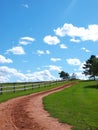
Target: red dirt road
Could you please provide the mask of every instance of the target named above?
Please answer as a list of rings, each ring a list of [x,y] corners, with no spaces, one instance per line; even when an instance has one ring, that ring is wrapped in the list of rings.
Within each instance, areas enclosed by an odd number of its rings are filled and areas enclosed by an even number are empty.
[[[9,100],[9,101],[0,104],[0,130],[71,130],[72,126],[66,125],[68,124],[59,123],[59,121],[58,120],[51,117],[50,117],[48,112],[43,109],[42,99],[43,97],[55,92],[60,91],[67,87],[69,87],[73,84],[68,84],[61,87],[55,88],[51,90],[46,91],[21,97]]]

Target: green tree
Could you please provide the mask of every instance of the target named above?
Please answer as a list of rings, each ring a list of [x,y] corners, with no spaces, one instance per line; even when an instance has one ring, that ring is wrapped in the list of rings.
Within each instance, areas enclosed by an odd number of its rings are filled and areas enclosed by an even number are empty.
[[[83,69],[85,69],[83,72],[83,74],[88,75],[91,77],[89,78],[93,77],[95,81],[95,76],[98,76],[98,59],[95,55],[91,55],[91,56],[86,62],[84,65]]]
[[[69,79],[69,74],[63,71],[62,71],[59,73],[60,77],[60,78],[68,80],[66,79]]]

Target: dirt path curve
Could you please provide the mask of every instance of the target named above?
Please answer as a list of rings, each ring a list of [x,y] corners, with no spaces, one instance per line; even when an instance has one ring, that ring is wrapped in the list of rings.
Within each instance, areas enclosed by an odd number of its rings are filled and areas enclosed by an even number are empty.
[[[71,86],[71,84],[68,84],[61,87],[55,88],[51,90],[46,90],[48,91],[41,92],[34,94],[32,94],[28,96],[19,97],[14,99],[12,99],[4,103],[1,103],[0,106],[0,130],[71,130],[71,126],[67,125],[68,124],[59,123],[58,120],[51,117],[50,117],[48,112],[43,109],[42,99],[43,97],[55,92],[60,91],[67,87]]]

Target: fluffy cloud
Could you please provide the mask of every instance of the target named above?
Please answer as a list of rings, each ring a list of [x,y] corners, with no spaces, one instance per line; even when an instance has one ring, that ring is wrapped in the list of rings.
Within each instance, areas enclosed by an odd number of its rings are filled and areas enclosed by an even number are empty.
[[[84,67],[85,62],[81,63],[79,67],[79,71],[84,71],[83,67]]]
[[[8,66],[1,66],[0,69],[0,74],[7,75],[5,74],[12,75],[17,75],[18,73],[18,71],[16,69],[7,67]]]
[[[59,61],[61,61],[61,58],[51,58],[50,60],[54,62]]]
[[[66,35],[74,37],[76,35],[78,35],[79,31],[78,33],[78,28],[73,26],[74,25],[70,24],[65,23],[63,26],[63,27],[60,28],[60,27],[54,30],[54,33],[55,31],[56,35],[61,36],[66,36]]]
[[[89,50],[84,47],[80,49],[84,50],[86,52],[90,52],[90,50]]]
[[[69,58],[71,59],[66,59],[67,63],[71,65],[81,65],[81,63],[79,59],[75,58]]]
[[[62,68],[61,66],[57,66],[51,65],[50,64],[49,69],[53,71],[57,71],[60,72]]]
[[[21,81],[21,82],[24,81],[40,81],[51,80],[55,80],[56,78],[51,74],[49,70],[45,70],[32,73],[30,71],[26,74],[22,73],[14,68],[10,68],[6,66],[1,66],[0,69],[0,80],[1,84],[3,82],[10,82],[10,81],[13,77],[14,81],[14,82]]]
[[[4,77],[6,76],[1,76],[0,74],[0,83],[9,82],[9,80],[8,76]]]
[[[53,36],[47,35],[49,36],[45,36],[43,40],[44,40],[44,42],[50,45],[56,45],[61,42],[60,41],[58,38],[59,37]]]
[[[88,76],[86,76],[80,72],[75,72],[76,75],[78,79],[85,80],[86,80],[90,77]]]
[[[27,78],[26,74],[24,74],[14,68],[10,68],[6,66],[2,66],[1,68],[0,66],[0,74],[3,76],[7,77],[10,82],[10,80],[13,76],[14,79],[16,79],[16,81],[29,81],[28,76]]]
[[[21,37],[19,41],[19,44],[23,45],[27,45],[30,44],[30,43],[35,41],[35,39],[31,37]]]
[[[71,38],[70,41],[72,42],[79,43],[81,41],[79,39]]]
[[[15,46],[17,47],[14,47],[6,51],[6,53],[12,52],[13,54],[17,55],[21,55],[25,54],[25,52],[23,48],[24,47],[19,46]]]
[[[64,44],[60,44],[60,48],[63,49],[67,49],[67,46]]]
[[[62,67],[58,66],[51,65],[47,66],[44,67],[49,68],[42,71],[38,71],[33,73],[30,72],[32,71],[28,71],[26,74],[22,73],[14,68],[10,68],[6,66],[1,66],[0,69],[0,83],[7,82],[11,82],[11,81],[15,82],[19,81],[21,82],[26,81],[24,82],[29,81],[33,81],[31,82],[38,81],[45,81],[52,80],[56,80],[56,76],[55,78],[51,73],[51,71],[53,71],[60,72],[62,69]],[[85,75],[80,72],[75,72],[75,73],[79,79],[88,79],[87,75],[85,78]],[[15,80],[12,80],[13,79]]]
[[[48,68],[49,71],[55,71],[59,72],[63,69],[62,68],[61,66],[50,65],[48,66],[43,66],[47,68]]]
[[[51,80],[55,80],[55,77],[48,71],[50,70],[44,70],[42,71],[35,72],[32,74],[26,74],[26,76],[27,76],[29,81],[40,81]]]
[[[50,51],[48,50],[42,51],[44,50],[37,50],[37,54],[40,56],[44,54],[50,54]]]
[[[63,25],[64,26],[60,28],[60,27],[54,30],[55,34],[59,36],[63,36],[61,37],[66,36],[67,36],[71,37],[71,41],[74,42],[85,41],[89,40],[94,41],[98,41],[98,25],[94,24],[92,25],[88,25],[88,28],[81,27],[77,27],[71,24],[66,23]]]
[[[40,55],[44,54],[44,51],[40,50],[37,50],[37,53],[40,57]]]
[[[12,60],[8,58],[9,59],[6,58],[2,55],[0,55],[0,63],[12,63],[13,61]]]

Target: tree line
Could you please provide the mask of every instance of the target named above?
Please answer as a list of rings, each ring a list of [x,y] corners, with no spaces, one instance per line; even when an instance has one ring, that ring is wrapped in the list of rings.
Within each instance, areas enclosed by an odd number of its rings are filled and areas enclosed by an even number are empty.
[[[94,56],[96,55],[91,55],[89,59],[85,61],[84,65],[83,66],[83,70],[84,68],[83,74],[85,74],[85,76],[89,76],[89,78],[93,78],[95,81],[95,77],[98,76],[98,57]],[[77,79],[76,74],[74,73],[70,76],[68,72],[61,71],[59,74],[60,78],[64,79],[65,80],[73,79]]]

